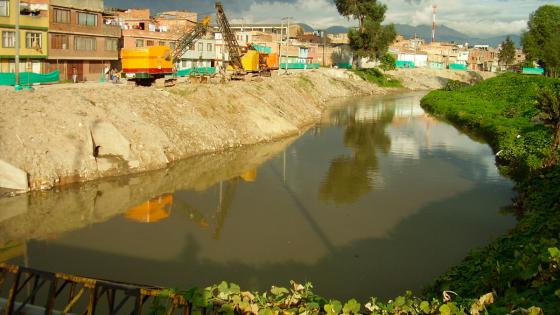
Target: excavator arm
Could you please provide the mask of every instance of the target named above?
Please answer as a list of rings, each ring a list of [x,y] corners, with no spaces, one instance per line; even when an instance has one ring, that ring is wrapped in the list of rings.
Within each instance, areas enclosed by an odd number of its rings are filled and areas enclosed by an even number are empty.
[[[177,45],[175,49],[172,53],[173,60],[175,61],[180,59],[194,42],[199,39],[206,34],[208,30],[211,17],[207,16],[202,22],[198,23],[193,30],[182,35],[178,41]]]
[[[229,55],[230,64],[233,68],[236,74],[240,75],[245,74],[241,59],[242,53],[234,33],[231,29],[230,25],[221,2],[216,2],[215,6],[216,10],[216,17],[218,26],[221,33],[222,33],[223,39]]]

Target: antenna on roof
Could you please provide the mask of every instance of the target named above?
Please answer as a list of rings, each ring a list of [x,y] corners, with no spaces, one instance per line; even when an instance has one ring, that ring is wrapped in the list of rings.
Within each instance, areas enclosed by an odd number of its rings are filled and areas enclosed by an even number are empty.
[[[432,34],[432,43],[435,43],[436,41],[436,19],[437,5],[433,5],[432,7],[433,13],[433,17]]]

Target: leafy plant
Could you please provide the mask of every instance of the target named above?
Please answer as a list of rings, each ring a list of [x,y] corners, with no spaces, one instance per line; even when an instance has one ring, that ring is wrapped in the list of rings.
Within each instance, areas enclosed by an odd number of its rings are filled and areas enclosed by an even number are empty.
[[[366,81],[373,83],[381,87],[402,87],[402,83],[398,80],[389,75],[385,74],[378,69],[374,68],[370,69],[357,69],[351,71]]]

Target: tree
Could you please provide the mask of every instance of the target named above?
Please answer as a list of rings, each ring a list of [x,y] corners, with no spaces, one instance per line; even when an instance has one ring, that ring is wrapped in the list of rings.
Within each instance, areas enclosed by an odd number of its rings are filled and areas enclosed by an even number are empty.
[[[499,53],[499,62],[507,67],[513,64],[515,60],[516,50],[515,45],[516,44],[512,41],[510,36],[507,36],[506,40],[501,44],[501,49]]]
[[[539,93],[537,97],[538,104],[537,105],[541,112],[541,117],[545,122],[553,127],[553,140],[551,157],[545,166],[553,166],[558,164],[558,150],[560,147],[560,83],[557,83],[550,87],[543,88]]]
[[[396,69],[396,59],[394,55],[390,53],[386,52],[385,55],[380,58],[380,62],[381,62],[380,68],[385,71],[394,70]]]
[[[378,59],[385,55],[390,45],[396,37],[396,33],[394,25],[382,25],[387,10],[387,6],[374,0],[334,0],[340,14],[348,18],[353,18],[358,20],[359,25],[357,29],[351,29],[348,34],[350,46],[355,53],[355,57],[368,57],[374,59]],[[358,58],[354,58],[354,63],[356,66]]]
[[[340,14],[348,18],[352,18],[358,20],[359,24],[359,30],[360,32],[364,31],[366,17],[368,17],[375,21],[379,21],[381,23],[384,19],[387,8],[386,6],[380,3],[377,3],[377,0],[335,0],[336,7]]]
[[[529,60],[536,61],[544,68],[547,75],[551,77],[558,77],[560,73],[560,6],[554,5],[544,5],[531,14],[528,23],[528,30],[522,35],[523,48]]]

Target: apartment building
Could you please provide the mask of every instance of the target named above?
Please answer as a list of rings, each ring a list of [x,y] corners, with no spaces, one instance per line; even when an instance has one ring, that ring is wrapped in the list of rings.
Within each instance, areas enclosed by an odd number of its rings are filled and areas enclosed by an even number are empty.
[[[16,16],[19,15],[19,19],[20,29],[19,33],[20,45],[20,61],[19,70],[22,72],[30,72],[41,73],[45,72],[45,61],[48,55],[47,32],[49,25],[49,19],[48,0],[20,0],[20,11],[17,13],[17,5],[15,0],[0,0],[0,33],[1,37],[0,54],[0,72],[15,72],[16,38],[15,26],[16,22]]]
[[[105,67],[116,67],[118,63],[121,33],[120,29],[109,16],[104,14],[104,0],[50,0],[50,11],[48,41],[49,53],[47,67],[49,71],[58,69],[61,74],[61,80],[70,80],[75,71],[79,81],[96,81],[103,77]]]
[[[156,17],[152,17],[149,9],[142,8],[140,9],[112,9],[111,13],[117,25],[122,29],[123,43],[123,48],[136,48],[154,46],[168,46],[173,49],[176,47],[178,39],[187,32],[191,31],[196,25],[198,16],[197,13],[185,11],[171,11],[162,13]]]

